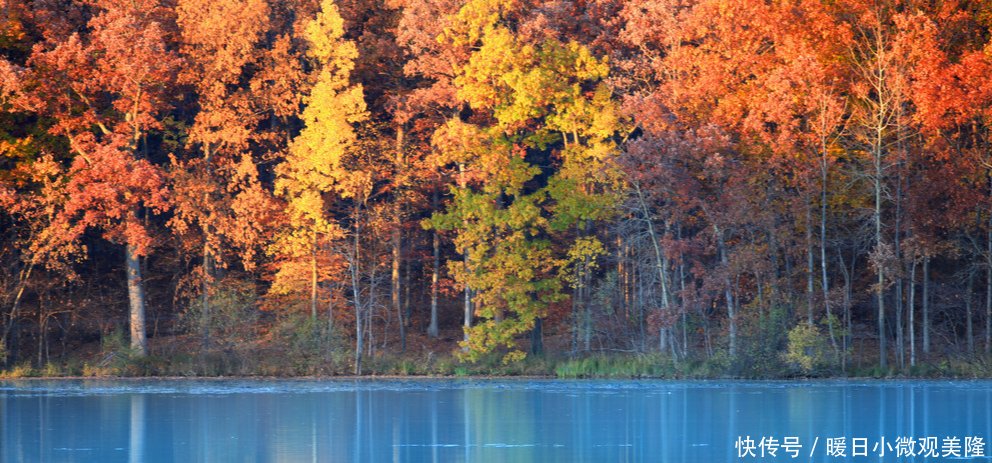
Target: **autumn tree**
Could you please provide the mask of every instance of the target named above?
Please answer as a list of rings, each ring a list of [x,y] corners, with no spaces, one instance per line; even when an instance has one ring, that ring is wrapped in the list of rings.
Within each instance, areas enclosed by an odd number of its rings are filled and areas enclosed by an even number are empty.
[[[469,49],[438,38],[457,21],[456,15],[463,2],[456,0],[404,0],[397,2],[402,11],[396,26],[396,41],[407,55],[403,65],[403,73],[407,78],[409,87],[396,102],[394,116],[399,123],[408,125],[407,144],[412,145],[415,139],[425,153],[422,178],[430,185],[433,213],[440,209],[445,170],[446,156],[443,150],[432,148],[431,139],[434,132],[461,109],[461,103],[457,97],[454,82],[457,67],[467,60]],[[432,228],[432,249],[430,321],[427,331],[431,337],[438,337],[438,325],[441,277],[441,237],[438,229]],[[466,333],[473,323],[472,287],[464,286],[462,301],[462,326]],[[464,168],[456,175],[461,183],[466,182]],[[463,265],[467,265],[467,255],[463,255]]]
[[[460,180],[448,211],[432,218],[433,227],[456,230],[455,244],[467,258],[465,265],[452,265],[451,270],[458,280],[475,291],[477,306],[473,313],[483,319],[467,329],[466,357],[472,360],[497,349],[510,349],[503,357],[504,363],[524,357],[515,347],[515,337],[538,327],[548,305],[559,299],[566,266],[586,265],[574,272],[581,280],[603,246],[594,236],[573,237],[563,250],[555,249],[550,238],[577,226],[588,232],[591,222],[609,216],[611,208],[610,189],[616,182],[608,166],[614,147],[609,139],[617,130],[618,119],[612,108],[612,94],[602,82],[609,68],[580,44],[539,36],[527,41],[513,33],[521,13],[520,6],[478,0],[462,7],[444,38],[457,46],[478,44],[465,63],[455,68],[457,94],[475,113],[468,122],[455,117],[435,133],[433,144],[445,154],[445,162],[459,166]],[[539,165],[556,163],[556,172],[548,177]],[[584,280],[572,281],[578,289]]]
[[[894,5],[878,5],[858,12],[858,21],[851,26],[854,31],[854,42],[851,51],[856,77],[852,93],[853,101],[852,131],[866,155],[868,163],[866,175],[870,182],[874,206],[872,220],[874,230],[872,258],[872,265],[877,278],[873,289],[876,297],[879,352],[879,366],[883,369],[887,368],[886,293],[892,282],[887,274],[895,272],[893,265],[900,260],[900,228],[894,227],[891,234],[884,215],[890,201],[900,204],[899,194],[891,194],[890,173],[896,169],[901,176],[901,163],[905,153],[902,142],[907,135],[909,116],[905,111],[909,100],[908,72],[910,44],[899,39],[895,23],[902,19],[891,9]],[[901,282],[896,296],[897,304],[901,304]],[[896,189],[901,188],[902,178],[896,178]],[[897,210],[895,217],[896,222],[902,218]]]
[[[131,346],[140,354],[147,352],[145,328],[145,301],[140,258],[149,253],[153,244],[143,216],[169,208],[167,189],[161,168],[147,158],[149,133],[162,128],[161,118],[171,105],[168,99],[180,61],[174,50],[175,13],[156,1],[136,2],[93,2],[90,17],[84,30],[34,48],[25,68],[16,72],[17,79],[5,84],[9,92],[16,95],[14,105],[19,109],[55,119],[51,132],[64,137],[75,155],[64,177],[66,198],[52,225],[66,243],[76,240],[89,228],[101,229],[106,238],[124,246],[130,315]]]
[[[634,188],[632,201],[651,238],[652,247],[662,304],[672,304],[670,285],[675,244],[666,235],[672,230],[684,230],[682,243],[695,242],[707,251],[693,257],[702,268],[690,274],[702,273],[705,300],[718,299],[725,308],[728,352],[736,357],[743,294],[754,291],[760,296],[765,285],[777,286],[774,260],[787,253],[775,227],[777,209],[788,207],[774,193],[782,182],[768,156],[767,145],[755,143],[746,123],[762,93],[761,79],[777,65],[774,45],[781,38],[777,28],[781,13],[774,5],[749,3],[731,4],[713,1],[686,2],[631,2],[620,12],[626,23],[621,35],[620,78],[615,82],[624,98],[624,110],[640,129],[633,133],[626,146],[625,171]],[[756,260],[773,264],[748,267],[741,262]],[[776,298],[774,291],[771,298],[758,297],[760,304]],[[752,180],[759,188],[747,186]]]
[[[357,51],[355,45],[344,38],[344,23],[333,0],[324,0],[317,16],[306,25],[305,34],[309,45],[307,57],[313,65],[315,80],[301,116],[305,127],[293,141],[283,163],[277,168],[276,192],[285,199],[288,225],[277,239],[274,251],[285,260],[273,284],[274,291],[288,291],[293,289],[288,280],[294,268],[293,262],[309,262],[311,317],[316,318],[320,283],[328,277],[338,257],[329,254],[330,243],[345,238],[346,232],[330,213],[328,204],[339,199],[350,199],[354,204],[353,224],[350,254],[348,258],[356,326],[355,373],[360,374],[363,343],[362,314],[362,297],[359,279],[361,261],[358,213],[371,187],[368,175],[354,170],[356,136],[354,126],[367,118],[362,86],[350,82]]]
[[[757,135],[760,141],[772,149],[776,162],[788,177],[792,178],[803,202],[807,261],[806,286],[807,324],[814,324],[814,283],[819,279],[820,297],[831,343],[836,355],[840,355],[829,274],[831,260],[828,255],[831,190],[836,190],[839,182],[832,182],[842,142],[847,104],[845,100],[848,81],[845,67],[833,59],[850,50],[850,29],[835,18],[820,1],[800,2],[799,7],[783,10],[780,22],[783,26],[776,38],[776,64],[760,77],[762,90],[755,96],[756,102],[745,120],[746,130]],[[813,208],[818,209],[818,217],[814,225]],[[815,269],[815,259],[819,257],[819,270]]]
[[[180,235],[188,235],[195,229],[199,230],[201,247],[200,284],[200,323],[203,346],[208,346],[210,339],[210,292],[215,268],[227,267],[229,259],[223,251],[228,248],[239,249],[245,267],[252,268],[256,249],[263,240],[260,218],[265,216],[270,203],[257,178],[257,170],[250,150],[252,141],[261,135],[256,129],[261,120],[254,93],[246,84],[247,68],[258,63],[261,42],[269,26],[269,8],[265,1],[202,2],[195,0],[182,0],[176,6],[181,42],[180,48],[186,64],[180,76],[181,83],[192,87],[198,110],[187,135],[187,142],[200,156],[174,160],[171,176],[174,192],[174,215],[171,223]]]

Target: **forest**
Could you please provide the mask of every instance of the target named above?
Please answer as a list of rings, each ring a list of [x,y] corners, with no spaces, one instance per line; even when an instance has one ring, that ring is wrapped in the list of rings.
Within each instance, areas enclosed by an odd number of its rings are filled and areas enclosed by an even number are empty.
[[[0,365],[23,374],[320,374],[513,372],[587,375],[606,364],[635,375],[769,377],[803,375],[992,375],[992,2],[977,0],[0,0]]]

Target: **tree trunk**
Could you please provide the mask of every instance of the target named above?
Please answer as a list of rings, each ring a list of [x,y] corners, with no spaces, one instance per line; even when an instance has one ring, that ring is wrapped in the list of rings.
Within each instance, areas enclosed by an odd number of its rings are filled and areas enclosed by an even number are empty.
[[[832,314],[831,302],[829,296],[829,283],[827,265],[827,253],[826,249],[827,237],[827,212],[828,174],[827,153],[825,143],[821,146],[822,151],[821,156],[821,183],[820,232],[819,243],[821,279],[821,290],[825,309],[828,321],[828,331],[832,347],[834,351],[835,357],[839,358],[840,354],[836,338],[834,322]]]
[[[210,340],[210,326],[211,310],[209,301],[210,295],[210,286],[212,274],[212,265],[210,247],[210,237],[213,231],[210,217],[206,217],[206,222],[203,226],[204,238],[202,253],[202,263],[203,269],[201,293],[201,348],[205,351],[209,350]],[[209,143],[205,143],[203,147],[204,151],[204,162],[206,171],[208,176],[212,175],[211,163],[212,153]],[[210,200],[209,191],[204,191],[202,198],[204,205],[209,204]]]
[[[130,314],[130,346],[138,355],[143,356],[147,354],[147,344],[145,332],[145,308],[143,284],[138,253],[136,247],[128,243],[125,250],[126,271]]]
[[[834,128],[828,123],[827,103],[829,96],[825,96],[821,101],[822,105],[820,111],[820,144],[819,149],[820,153],[820,230],[819,243],[820,251],[821,289],[824,306],[828,321],[828,332],[835,357],[839,359],[840,354],[835,334],[835,328],[831,308],[831,302],[829,296],[829,283],[827,267],[827,253],[826,249],[827,235],[827,228],[829,165],[828,134],[832,132]]]
[[[391,232],[392,261],[391,276],[391,301],[398,320],[401,348],[401,352],[405,352],[406,346],[406,326],[401,301],[401,233],[402,229],[400,199],[400,188],[396,188],[396,194],[394,198],[393,225]],[[395,160],[397,172],[395,175],[399,176],[404,165],[403,144],[404,133],[402,124],[398,124],[396,135],[396,149]]]
[[[576,286],[573,290],[571,301],[571,348],[570,352],[571,356],[575,356],[577,354],[578,350],[580,331],[580,299],[581,295]],[[575,269],[575,278],[578,282],[580,273],[578,264]]]
[[[973,315],[972,302],[972,297],[974,290],[974,271],[969,270],[966,288],[965,298],[966,320],[966,334],[968,353],[974,353]]]
[[[735,308],[732,283],[731,282],[729,264],[722,231],[715,225],[713,225],[714,232],[717,238],[718,250],[722,267],[725,289],[724,289],[729,326],[728,331],[728,350],[731,358],[735,357],[737,352],[737,341],[736,336],[737,332]]]
[[[668,291],[666,273],[667,264],[665,254],[661,247],[659,238],[653,223],[653,217],[647,205],[642,192],[637,182],[633,182],[642,214],[647,226],[655,257],[655,262],[662,294],[661,309],[666,315],[669,307],[668,300]],[[659,330],[659,351],[663,353],[666,349],[666,343],[668,335],[668,329],[662,326]]]
[[[875,289],[877,303],[878,323],[879,367],[884,373],[887,369],[887,351],[885,325],[885,303],[884,299],[885,285],[885,262],[878,262],[876,267],[877,279],[877,285]],[[875,245],[878,252],[882,252],[883,242],[881,213],[882,199],[882,178],[883,172],[881,156],[881,132],[875,149],[874,158],[875,173],[874,178],[874,202],[873,219],[875,231]]]
[[[986,290],[985,331],[985,351],[986,355],[992,353],[992,214],[990,214],[987,232],[986,267]]]
[[[902,206],[903,180],[902,165],[905,158],[905,152],[900,141],[900,158],[897,164],[897,185],[895,199],[895,211],[893,237],[893,245],[895,261],[902,267],[901,243],[902,237],[902,218],[903,210]],[[901,276],[897,274],[895,278],[895,307],[896,347],[897,358],[900,369],[905,369],[905,346],[903,326],[903,281]]]
[[[391,301],[393,309],[397,316],[399,329],[401,348],[401,352],[405,352],[406,346],[406,334],[404,316],[402,309],[400,281],[401,274],[400,270],[401,266],[401,240],[398,215],[397,213],[392,232],[391,243],[392,262],[391,273]]]
[[[472,292],[471,288],[466,283],[464,291],[464,316],[463,321],[464,341],[467,343],[469,339],[469,331],[472,326],[473,321]],[[464,190],[467,186],[465,175],[464,163],[458,163],[458,178],[459,188]],[[463,257],[464,268],[466,272],[470,271],[470,259],[469,250],[465,249]]]
[[[473,324],[473,322],[472,289],[466,285],[464,292],[464,317],[463,321],[464,341],[469,341],[469,331]],[[467,254],[464,258],[464,263],[466,268],[470,267],[468,262],[469,258]]]
[[[0,338],[0,349],[7,353],[6,358],[2,359],[4,368],[12,365],[15,360],[13,355],[14,347],[8,345],[19,313],[19,308],[29,279],[33,270],[35,263],[35,258],[33,255],[31,260],[25,268],[19,273],[18,284],[18,288],[14,298],[7,322],[4,327],[3,335]]]
[[[896,360],[900,369],[905,368],[905,353],[904,351],[905,345],[903,325],[904,320],[903,311],[903,282],[901,276],[894,279],[895,293],[895,318],[894,322],[896,330],[896,344],[895,348],[897,356]]]
[[[430,323],[428,329],[428,335],[432,338],[437,338],[439,334],[438,319],[438,290],[440,266],[440,240],[437,230],[433,230],[432,235],[433,259],[431,286],[431,296]],[[433,210],[438,210],[439,204],[439,196],[436,186],[432,194],[432,202]]]
[[[688,339],[688,313],[685,302],[686,289],[685,280],[685,268],[684,259],[681,251],[679,251],[678,268],[679,306],[681,310],[682,330],[682,354],[685,359],[690,355]],[[677,222],[676,227],[677,240],[681,240],[681,226]]]
[[[37,367],[41,368],[44,364],[44,349],[46,326],[47,318],[45,313],[44,298],[39,298],[38,305],[38,318],[37,322],[38,326],[37,343]]]
[[[807,313],[807,322],[808,326],[813,326],[814,322],[814,277],[815,261],[813,253],[813,237],[812,230],[813,226],[812,219],[812,208],[811,201],[806,200],[806,227],[805,235],[806,241],[807,267],[806,276],[807,284],[806,291]]]
[[[630,321],[632,318],[624,299],[625,277],[625,267],[624,262],[626,249],[621,233],[617,231],[616,238],[616,269],[617,281],[615,299],[615,305],[617,313],[622,314],[625,320]]]
[[[356,337],[355,360],[355,375],[361,375],[362,371],[363,329],[362,319],[363,313],[361,299],[361,293],[359,285],[360,281],[360,233],[358,204],[356,204],[354,212],[353,222],[352,261],[350,267],[350,273],[352,286],[353,300],[355,308]]]
[[[210,283],[212,268],[212,264],[208,245],[205,239],[203,250],[202,260],[203,270],[203,275],[201,291],[201,318],[200,322],[201,326],[201,346],[204,351],[208,350],[210,346],[210,331],[211,309],[209,301]]]
[[[328,304],[327,306],[328,324],[327,326],[329,335],[333,334],[334,330],[334,290],[336,289],[336,285],[332,284],[328,291]]]
[[[582,295],[583,333],[584,351],[589,352],[591,349],[592,325],[592,319],[590,299],[590,285],[591,281],[589,268],[590,261],[588,256],[584,256],[579,277],[579,290]],[[591,228],[591,224],[588,220],[584,222],[581,236],[589,236]]]
[[[314,238],[311,251],[311,281],[310,302],[311,320],[316,322],[317,316],[318,294],[318,273],[317,250],[317,241],[315,236]]]
[[[916,274],[917,261],[915,255],[910,267],[909,290],[908,313],[908,326],[910,353],[910,367],[916,367],[916,362],[915,326],[915,286],[916,282],[915,278]]]
[[[543,323],[542,318],[539,317],[535,319],[535,325],[531,332],[531,348],[530,350],[531,354],[537,356],[542,355],[544,350],[543,345]]]
[[[841,362],[842,372],[846,372],[849,342],[851,334],[850,321],[850,312],[852,285],[851,277],[856,256],[852,256],[852,269],[849,271],[843,257],[842,249],[839,245],[837,248],[838,268],[840,269],[844,282],[843,299],[842,304],[844,313],[843,318],[843,331],[841,351],[842,351]]]
[[[405,328],[410,328],[412,319],[412,296],[411,271],[412,259],[408,258],[403,260],[403,269],[402,282],[403,294],[402,298],[403,302],[404,324]],[[406,237],[406,242],[411,242],[413,238],[410,233]]]
[[[929,309],[930,304],[929,289],[930,274],[929,269],[930,259],[927,255],[923,260],[922,315],[922,349],[924,354],[929,354],[931,349],[930,338],[930,332]]]

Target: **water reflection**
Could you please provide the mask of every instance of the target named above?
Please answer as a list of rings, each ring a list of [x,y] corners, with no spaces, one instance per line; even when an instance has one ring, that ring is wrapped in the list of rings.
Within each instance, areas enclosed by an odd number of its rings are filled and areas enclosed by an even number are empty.
[[[144,441],[145,435],[144,429],[145,425],[145,395],[141,394],[135,394],[130,396],[130,421],[128,455],[128,461],[131,463],[136,463],[141,461],[145,451]]]
[[[97,387],[64,382],[74,393],[63,393],[59,383],[0,383],[0,461],[270,461],[303,462],[365,461],[481,462],[608,461],[632,462],[737,461],[736,437],[798,437],[805,462],[815,439],[820,439],[812,461],[838,461],[825,455],[825,438],[840,437],[856,437],[893,442],[898,437],[982,436],[988,444],[992,422],[992,382],[768,383],[718,382],[598,382],[425,381],[394,384],[379,382],[321,383],[274,382],[240,383],[234,389],[219,383],[204,391],[185,391],[181,388],[142,389],[127,383]]]

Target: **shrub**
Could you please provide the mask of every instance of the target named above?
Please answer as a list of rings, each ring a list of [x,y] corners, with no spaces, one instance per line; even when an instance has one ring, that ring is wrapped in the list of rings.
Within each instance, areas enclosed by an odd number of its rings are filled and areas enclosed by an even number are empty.
[[[40,371],[40,375],[46,377],[52,377],[63,376],[64,374],[63,370],[57,365],[53,363],[49,362],[44,365]]]
[[[101,337],[101,348],[94,364],[84,363],[80,370],[83,376],[144,376],[158,374],[156,364],[161,362],[157,357],[139,355],[137,351],[131,348],[128,339],[121,330],[117,329]]]
[[[330,330],[326,321],[299,314],[291,314],[283,317],[276,323],[273,334],[276,341],[281,344],[284,357],[280,360],[291,368],[289,374],[306,374],[333,373],[339,371],[347,371],[352,352],[349,341],[336,330]]]
[[[436,361],[431,362],[429,357],[429,364],[431,368],[431,372],[434,374],[448,376],[454,375],[457,367],[458,369],[458,362],[452,355],[440,355]]]
[[[684,376],[698,379],[721,378],[729,376],[732,363],[727,350],[719,350],[712,356],[701,360],[691,359],[684,362],[682,367],[685,372]]]
[[[787,326],[788,312],[784,307],[772,307],[767,313],[760,313],[750,318],[743,318],[739,328],[737,353],[735,357],[727,359],[727,368],[719,371],[719,362],[711,362],[707,376],[727,376],[751,378],[765,378],[780,377],[788,375],[788,369],[782,359],[781,353],[786,347],[786,339],[784,327]]]
[[[101,336],[101,349],[99,358],[97,364],[87,371],[87,376],[125,375],[129,368],[129,366],[136,357],[136,353],[131,349],[127,338],[121,329],[116,329],[113,331]]]
[[[555,375],[560,378],[649,378],[676,377],[678,372],[673,361],[669,356],[662,354],[640,354],[636,355],[611,356],[607,355],[594,355],[584,358],[567,360],[560,363],[554,369]]]
[[[788,332],[788,347],[785,357],[786,361],[799,368],[804,374],[812,375],[821,373],[830,366],[830,348],[827,340],[816,326],[800,323]]]
[[[209,331],[209,343],[216,349],[228,351],[239,349],[249,344],[244,341],[254,337],[260,312],[257,305],[257,298],[252,288],[237,280],[227,279],[216,286],[209,300],[210,309],[209,316],[205,321],[202,312],[203,307],[199,298],[191,300],[189,306],[182,315],[181,324],[185,331],[194,334],[203,333],[204,322]]]
[[[24,363],[16,366],[9,370],[0,372],[0,379],[14,379],[37,376],[37,372],[31,367],[30,363]]]

